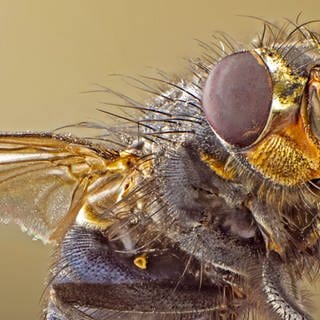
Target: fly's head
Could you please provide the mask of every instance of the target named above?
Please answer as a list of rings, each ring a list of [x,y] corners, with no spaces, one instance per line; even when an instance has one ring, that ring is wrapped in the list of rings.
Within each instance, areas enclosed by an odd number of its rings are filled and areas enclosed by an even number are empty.
[[[208,120],[214,130],[226,146],[234,152],[241,152],[245,160],[266,179],[276,184],[286,186],[296,186],[319,177],[319,142],[315,131],[318,120],[316,111],[319,107],[317,81],[318,67],[306,53],[300,53],[300,66],[293,66],[290,49],[294,52],[292,47],[284,49],[280,47],[280,49],[261,48],[239,53],[229,56],[218,63],[210,74],[204,92],[204,104]],[[214,84],[220,82],[223,88],[217,88]],[[235,115],[232,119],[230,114]]]

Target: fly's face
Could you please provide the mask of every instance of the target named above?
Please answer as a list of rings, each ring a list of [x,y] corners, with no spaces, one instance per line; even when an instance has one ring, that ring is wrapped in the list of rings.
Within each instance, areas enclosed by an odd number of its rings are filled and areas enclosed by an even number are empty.
[[[225,145],[237,152],[241,152],[248,163],[266,179],[283,186],[295,186],[311,180],[319,178],[319,143],[315,130],[319,120],[316,113],[319,106],[319,90],[318,65],[312,66],[309,75],[304,75],[295,71],[290,65],[290,56],[288,60],[283,58],[290,47],[283,52],[276,49],[262,48],[242,52],[231,55],[220,61],[210,73],[204,92],[204,105],[209,123]],[[214,83],[220,83],[221,88],[216,88]]]
[[[1,134],[0,139],[0,197],[1,220],[5,222],[14,221],[34,236],[57,245],[46,296],[45,318],[49,320],[92,319],[100,320],[109,318],[124,319],[243,319],[250,315],[257,319],[293,320],[311,319],[297,285],[304,274],[313,274],[319,265],[320,131],[320,46],[317,34],[307,29],[306,23],[287,32],[267,23],[261,38],[249,48],[243,48],[223,35],[215,40],[225,43],[221,48],[215,43],[207,46],[208,58],[192,63],[194,79],[173,83],[164,78],[155,80],[168,85],[146,106],[120,94],[114,93],[126,103],[118,106],[137,111],[133,117],[117,115],[125,124],[116,128],[90,123],[82,123],[76,126],[96,130],[97,134],[91,141],[61,134]],[[102,110],[105,114],[116,116],[107,110]]]

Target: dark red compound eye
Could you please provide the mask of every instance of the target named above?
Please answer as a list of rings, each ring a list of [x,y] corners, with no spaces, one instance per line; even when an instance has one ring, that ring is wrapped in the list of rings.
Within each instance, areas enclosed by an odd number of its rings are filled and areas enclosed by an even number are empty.
[[[260,57],[248,51],[228,55],[217,63],[210,72],[203,91],[203,105],[207,120],[213,129],[221,139],[233,147],[242,148],[248,147],[258,139],[267,123],[271,109],[273,89],[271,76],[266,66]]]

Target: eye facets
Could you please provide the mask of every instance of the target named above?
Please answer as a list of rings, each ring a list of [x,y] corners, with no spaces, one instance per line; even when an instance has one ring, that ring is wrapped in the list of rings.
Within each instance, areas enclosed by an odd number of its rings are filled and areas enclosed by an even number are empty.
[[[211,71],[206,82],[203,92],[203,105],[207,120],[213,129],[221,139],[233,147],[242,148],[249,146],[258,139],[266,125],[269,116],[272,100],[272,81],[268,70],[260,57],[248,51],[228,55],[216,64]]]

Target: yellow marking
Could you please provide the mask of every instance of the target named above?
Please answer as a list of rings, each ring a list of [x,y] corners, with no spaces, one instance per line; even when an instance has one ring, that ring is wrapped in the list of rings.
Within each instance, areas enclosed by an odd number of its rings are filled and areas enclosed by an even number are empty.
[[[114,222],[114,219],[106,219],[104,216],[103,218],[94,211],[89,204],[85,204],[82,209],[85,216],[86,223],[90,224],[90,226],[97,228],[100,230],[105,230],[111,226]]]
[[[135,258],[133,262],[135,266],[143,270],[145,270],[147,267],[147,259],[145,255],[140,255]]]
[[[139,160],[139,158],[133,155],[129,154],[121,154],[119,158],[116,160],[111,161],[107,164],[106,165],[106,170],[116,171],[120,170],[121,171],[132,169],[137,163]]]
[[[320,155],[320,149],[309,136],[303,123],[301,115],[296,122],[281,129],[277,132],[266,137],[253,147],[247,151],[246,156],[250,164],[265,177],[279,184],[290,186],[300,184],[306,181],[320,177],[320,165],[319,161]]]
[[[210,168],[220,177],[226,180],[230,180],[234,179],[235,172],[231,170],[226,168],[225,163],[224,163],[221,161],[216,159],[212,156],[204,152],[201,152],[200,156],[202,161],[209,165]]]
[[[271,251],[273,251],[277,253],[281,256],[282,256],[284,252],[283,248],[270,237],[268,237],[268,240],[266,245],[268,250]]]
[[[116,221],[121,218],[118,213],[117,204],[123,199],[131,193],[133,189],[137,187],[142,180],[150,174],[150,169],[152,165],[149,161],[145,161],[141,166],[140,158],[132,154],[124,151],[120,153],[118,158],[112,159],[104,159],[103,163],[95,163],[94,170],[89,173],[90,181],[86,191],[87,191],[85,202],[81,210],[81,221],[94,229],[104,230],[110,227]],[[121,207],[121,211],[126,215],[128,215],[133,206],[138,206],[138,200],[135,204],[122,202]],[[81,166],[75,167],[75,171],[81,171]]]
[[[283,57],[283,56],[278,53],[276,49],[271,49],[262,48],[254,50],[257,52],[260,59],[262,58],[269,69],[272,78],[273,88],[273,109],[279,112],[281,112],[291,108],[295,108],[297,100],[301,97],[306,84],[307,78],[294,74]],[[295,88],[288,94],[285,93],[288,87]]]
[[[318,232],[314,232],[308,237],[307,242],[307,247],[310,248],[314,246],[317,242],[319,240],[319,236]]]

